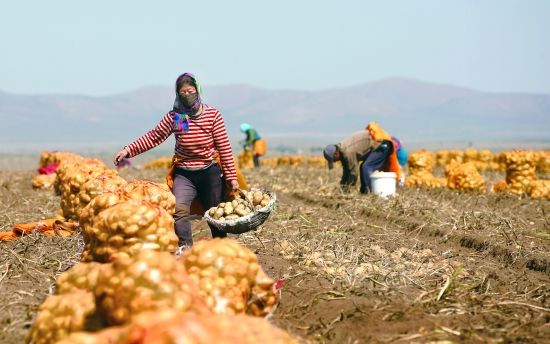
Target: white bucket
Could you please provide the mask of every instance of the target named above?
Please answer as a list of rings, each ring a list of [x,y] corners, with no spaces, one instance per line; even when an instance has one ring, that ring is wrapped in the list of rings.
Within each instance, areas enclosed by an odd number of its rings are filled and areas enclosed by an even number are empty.
[[[375,172],[370,175],[371,180],[372,192],[377,195],[383,197],[391,196],[395,194],[396,190],[396,172]]]

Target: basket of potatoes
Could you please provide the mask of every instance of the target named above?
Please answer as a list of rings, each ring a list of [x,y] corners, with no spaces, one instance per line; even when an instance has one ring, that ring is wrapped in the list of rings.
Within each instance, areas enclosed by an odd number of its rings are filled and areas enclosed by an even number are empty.
[[[260,226],[268,218],[276,203],[276,195],[272,192],[253,189],[249,191],[238,190],[233,199],[229,201],[220,203],[217,207],[213,207],[206,211],[204,217],[209,224],[214,226],[220,230],[228,233],[239,234],[253,230]]]

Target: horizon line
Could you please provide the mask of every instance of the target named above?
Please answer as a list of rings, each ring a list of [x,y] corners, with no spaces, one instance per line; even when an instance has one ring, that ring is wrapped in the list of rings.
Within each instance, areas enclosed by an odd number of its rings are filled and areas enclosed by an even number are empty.
[[[492,91],[482,90],[474,87],[435,81],[428,81],[410,77],[402,77],[392,76],[344,86],[338,86],[326,88],[312,89],[272,88],[245,83],[239,83],[203,85],[203,89],[211,87],[219,88],[240,86],[252,88],[260,90],[271,91],[300,92],[324,92],[339,89],[345,89],[361,87],[373,84],[395,81],[400,82],[409,82],[421,84],[425,84],[442,87],[450,87],[484,94],[517,95],[537,95],[550,96],[550,92],[546,93],[541,91],[536,92],[522,91]],[[170,85],[148,84],[117,92],[107,94],[93,95],[84,93],[62,92],[33,92],[23,93],[0,89],[0,93],[3,93],[16,96],[79,96],[91,98],[105,98],[133,93],[148,89],[163,88],[170,88],[174,87]]]

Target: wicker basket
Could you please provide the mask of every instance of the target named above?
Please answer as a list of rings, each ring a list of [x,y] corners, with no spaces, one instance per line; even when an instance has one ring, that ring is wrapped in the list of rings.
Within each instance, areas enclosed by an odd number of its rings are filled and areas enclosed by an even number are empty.
[[[204,217],[209,224],[227,233],[238,234],[244,233],[256,229],[265,222],[274,208],[276,203],[276,196],[274,193],[267,191],[261,191],[270,196],[270,202],[264,207],[239,218],[234,220],[226,220],[220,221],[211,217],[208,210],[205,212]]]

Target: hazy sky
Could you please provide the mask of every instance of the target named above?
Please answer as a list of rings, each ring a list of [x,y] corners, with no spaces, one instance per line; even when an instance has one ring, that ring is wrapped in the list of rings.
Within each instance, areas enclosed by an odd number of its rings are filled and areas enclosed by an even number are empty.
[[[127,91],[149,85],[171,85],[181,71],[193,71],[205,85],[221,85],[243,83],[262,87],[313,90],[354,85],[389,77],[407,77],[427,81],[459,85],[489,91],[550,93],[550,0],[478,0],[326,1],[320,0],[232,1],[123,1],[107,0],[79,1],[75,0],[27,1],[2,1],[0,8],[0,90],[15,93],[75,93],[93,95],[104,95]]]

